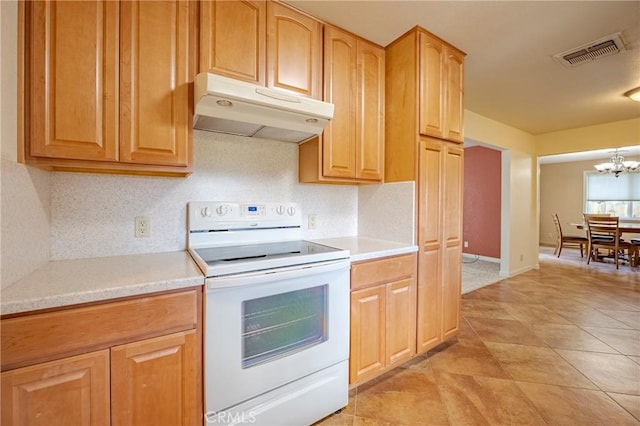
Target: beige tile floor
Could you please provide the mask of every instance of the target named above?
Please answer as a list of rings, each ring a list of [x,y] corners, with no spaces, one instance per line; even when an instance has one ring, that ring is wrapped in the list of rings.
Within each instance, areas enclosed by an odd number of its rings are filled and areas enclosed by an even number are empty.
[[[640,425],[640,268],[623,265],[618,272],[613,265],[600,263],[587,265],[576,250],[563,250],[561,259],[554,258],[552,248],[542,247],[540,255],[540,268],[499,282],[463,295],[461,329],[458,337],[368,383],[350,391],[349,405],[340,413],[327,417],[316,425],[586,425]]]

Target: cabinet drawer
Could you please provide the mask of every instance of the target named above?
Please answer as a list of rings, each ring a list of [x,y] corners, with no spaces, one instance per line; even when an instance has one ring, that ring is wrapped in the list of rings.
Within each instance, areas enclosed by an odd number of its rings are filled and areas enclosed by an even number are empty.
[[[1,334],[2,371],[31,364],[38,363],[105,348],[118,344],[190,329],[197,328],[201,288],[196,288],[185,291],[160,294],[144,297],[48,312],[5,319],[1,320],[2,336]]]
[[[352,290],[366,287],[380,283],[393,281],[414,275],[416,268],[416,254],[403,255],[385,258],[378,260],[368,261],[353,264],[351,268],[351,288]]]

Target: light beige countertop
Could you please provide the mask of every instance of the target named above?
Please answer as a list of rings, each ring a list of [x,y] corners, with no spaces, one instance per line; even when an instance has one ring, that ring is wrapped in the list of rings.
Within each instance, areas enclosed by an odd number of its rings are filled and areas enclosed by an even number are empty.
[[[125,297],[203,285],[205,278],[187,251],[172,252],[52,261],[18,281],[1,290],[0,299],[0,314],[11,314]]]
[[[414,245],[392,241],[363,237],[354,236],[352,237],[345,237],[318,239],[313,241],[317,243],[333,247],[350,251],[350,261],[354,262],[379,258],[410,253],[418,251],[418,247]]]

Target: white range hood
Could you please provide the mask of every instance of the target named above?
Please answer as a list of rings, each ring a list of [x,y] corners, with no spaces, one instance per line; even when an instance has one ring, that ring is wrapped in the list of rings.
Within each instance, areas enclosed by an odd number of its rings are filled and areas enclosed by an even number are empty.
[[[321,134],[325,126],[333,117],[334,105],[314,99],[276,91],[257,85],[209,73],[199,73],[195,81],[195,111],[193,125],[194,129],[251,137],[299,143]]]

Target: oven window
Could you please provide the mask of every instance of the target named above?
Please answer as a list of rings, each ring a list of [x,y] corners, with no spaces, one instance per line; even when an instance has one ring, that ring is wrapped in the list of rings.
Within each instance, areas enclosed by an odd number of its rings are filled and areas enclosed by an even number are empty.
[[[242,362],[242,368],[248,368],[252,366],[322,342],[327,339],[327,285],[278,294],[242,302],[242,349],[243,353]]]

